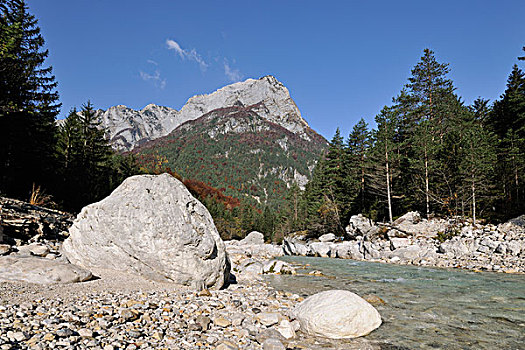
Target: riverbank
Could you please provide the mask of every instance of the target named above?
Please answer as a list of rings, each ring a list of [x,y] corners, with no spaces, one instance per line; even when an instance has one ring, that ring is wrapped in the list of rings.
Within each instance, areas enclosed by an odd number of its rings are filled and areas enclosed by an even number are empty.
[[[390,225],[375,223],[361,215],[353,216],[347,228],[347,240],[342,241],[330,233],[317,239],[308,239],[304,236],[298,235],[285,238],[283,245],[284,255],[294,255],[339,258],[407,265],[461,268],[476,271],[489,271],[509,273],[525,273],[525,215],[521,216],[501,225],[473,225],[467,222],[458,222],[443,219],[429,220],[421,219],[417,213],[408,213]]]

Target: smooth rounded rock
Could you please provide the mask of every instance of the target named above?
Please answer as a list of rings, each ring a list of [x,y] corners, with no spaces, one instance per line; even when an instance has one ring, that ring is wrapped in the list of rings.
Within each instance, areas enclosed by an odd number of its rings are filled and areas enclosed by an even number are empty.
[[[343,290],[331,290],[315,294],[307,298],[295,308],[294,313],[300,324],[301,330],[306,333],[315,336],[337,339],[353,338],[363,336],[368,334],[379,327],[382,323],[381,318],[377,310],[365,300],[351,292]]]

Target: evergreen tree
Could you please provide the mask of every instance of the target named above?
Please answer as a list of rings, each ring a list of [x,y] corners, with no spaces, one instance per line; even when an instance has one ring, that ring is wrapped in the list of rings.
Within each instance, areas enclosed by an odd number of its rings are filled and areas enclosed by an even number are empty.
[[[502,194],[502,199],[498,207],[500,212],[503,212],[510,216],[522,213],[525,209],[525,188],[524,184],[525,178],[524,174],[525,170],[525,76],[522,70],[515,64],[507,81],[507,86],[505,91],[501,98],[494,103],[493,109],[488,121],[488,125],[497,136],[499,140],[497,150],[498,155],[497,166],[497,172],[498,186]]]
[[[442,64],[437,62],[431,50],[425,49],[420,61],[412,70],[412,74],[406,87],[408,96],[405,100],[412,109],[411,113],[415,128],[411,136],[412,152],[412,163],[416,171],[415,179],[419,189],[424,195],[426,214],[430,216],[431,208],[431,201],[438,198],[432,195],[431,190],[433,185],[432,180],[439,166],[436,161],[436,156],[439,146],[442,146],[443,138],[446,132],[447,123],[446,119],[449,115],[448,104],[453,97],[454,86],[451,80],[446,77],[449,72],[448,64]]]
[[[58,149],[59,160],[62,166],[60,171],[63,183],[60,190],[55,191],[63,200],[66,207],[70,209],[77,210],[88,204],[100,199],[107,195],[127,177],[139,173],[138,167],[132,155],[118,155],[112,151],[105,137],[105,132],[90,102],[82,106],[80,113],[76,109],[72,109],[68,117],[61,123],[59,136]]]
[[[55,156],[56,134],[55,118],[59,111],[58,96],[55,79],[51,72],[52,68],[44,66],[49,51],[43,50],[44,42],[35,17],[28,12],[28,8],[23,0],[3,0],[0,7],[0,191],[13,196],[25,197],[34,183],[50,186],[54,179],[53,173],[56,166]]]
[[[366,183],[365,179],[367,174],[367,155],[370,145],[370,133],[368,129],[368,125],[362,117],[357,124],[353,128],[348,137],[346,149],[347,153],[345,165],[346,180],[345,185],[345,189],[349,194],[358,193],[354,197],[351,204],[351,212],[355,214],[364,212],[366,205],[365,201],[366,195]]]
[[[461,161],[459,165],[459,174],[461,178],[463,187],[467,187],[464,193],[469,193],[470,212],[474,223],[476,223],[479,211],[482,196],[484,196],[485,203],[489,203],[489,198],[490,188],[495,162],[495,152],[493,146],[495,143],[492,136],[482,125],[478,120],[474,119],[468,125],[464,125],[465,129],[461,143],[461,147],[462,151],[460,157]]]
[[[373,133],[374,143],[373,151],[371,155],[371,159],[374,163],[374,171],[371,175],[371,187],[377,198],[381,198],[382,202],[386,203],[386,212],[389,222],[393,222],[393,199],[392,184],[398,175],[397,166],[399,159],[399,154],[395,151],[397,147],[397,134],[399,123],[399,117],[396,107],[387,107],[385,106],[375,118],[377,125],[377,129]]]

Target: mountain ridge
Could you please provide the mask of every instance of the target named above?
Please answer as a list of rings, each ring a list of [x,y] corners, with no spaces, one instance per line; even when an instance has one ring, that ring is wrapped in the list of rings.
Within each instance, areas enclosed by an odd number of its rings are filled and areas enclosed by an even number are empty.
[[[107,137],[114,148],[119,151],[130,151],[137,146],[166,135],[188,120],[194,120],[215,109],[231,106],[251,106],[261,102],[265,105],[265,110],[261,110],[259,115],[264,118],[276,123],[310,141],[309,133],[305,131],[311,128],[303,118],[297,106],[291,97],[287,88],[273,76],[268,75],[258,79],[249,79],[222,87],[209,94],[201,94],[190,97],[180,110],[150,103],[140,110],[135,110],[124,105],[117,105],[104,110],[99,109],[96,112],[101,121],[101,126],[107,130]]]

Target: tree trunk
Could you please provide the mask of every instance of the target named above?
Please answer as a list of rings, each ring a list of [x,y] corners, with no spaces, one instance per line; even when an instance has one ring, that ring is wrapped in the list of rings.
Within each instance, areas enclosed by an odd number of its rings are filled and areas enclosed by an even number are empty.
[[[476,203],[475,184],[474,177],[473,175],[472,182],[472,207],[473,221],[473,225],[476,225]]]
[[[388,161],[388,149],[387,144],[385,141],[385,146],[386,174],[387,197],[388,202],[389,222],[391,223],[393,222],[392,209],[391,199],[390,182],[389,159]]]
[[[365,173],[364,166],[362,166],[361,169],[361,210],[359,211],[363,212],[364,210],[364,198],[365,180]],[[364,164],[364,157],[362,157],[362,164]]]
[[[428,219],[430,214],[429,195],[429,181],[428,162],[428,158],[426,145],[424,151],[425,177],[425,186],[426,206],[426,211],[427,217]]]

